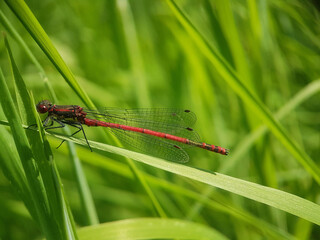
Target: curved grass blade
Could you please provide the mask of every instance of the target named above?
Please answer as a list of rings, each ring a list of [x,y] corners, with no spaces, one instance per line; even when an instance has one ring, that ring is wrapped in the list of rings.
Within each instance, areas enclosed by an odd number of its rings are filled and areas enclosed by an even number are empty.
[[[220,188],[253,200],[276,208],[292,214],[305,219],[318,225],[320,225],[320,206],[312,202],[289,193],[243,180],[235,178],[215,172],[209,172],[170,162],[143,154],[120,148],[113,146],[92,141],[89,142],[92,148],[124,156],[132,159],[166,171],[198,181],[216,187]],[[47,134],[57,137],[61,139],[70,140],[82,145],[86,145],[86,141],[71,137],[70,138],[55,134]]]
[[[233,157],[229,161],[224,163],[222,167],[219,170],[219,172],[227,173],[236,165],[248,150],[252,147],[254,142],[266,133],[269,129],[265,126],[261,126],[245,137],[242,140],[238,145],[233,151]],[[280,109],[274,116],[275,118],[280,120],[288,114],[294,109],[302,103],[320,91],[320,80],[315,80],[309,84],[300,91]]]
[[[45,191],[43,187],[43,183],[39,177],[39,173],[26,135],[24,130],[21,125],[21,121],[15,109],[15,106],[13,102],[7,86],[5,82],[4,77],[0,69],[0,99],[2,107],[4,111],[9,122],[14,140],[19,156],[21,162],[26,176],[28,186],[30,190],[30,194],[28,202],[32,202],[32,209],[30,209],[30,214],[35,213],[34,218],[39,224],[45,235],[49,237],[52,236],[53,238],[58,236],[54,231],[55,228],[48,215],[49,210],[48,200],[45,194]]]
[[[18,152],[16,150],[12,136],[5,128],[4,126],[0,126],[0,143],[2,147],[0,154],[0,166],[2,170],[4,175],[8,178],[17,194],[22,199],[29,210],[31,215],[36,217],[36,212],[34,208],[33,203],[31,199],[31,194],[24,170],[21,161],[20,161]]]
[[[182,186],[173,181],[166,180],[156,176],[142,172],[143,176],[151,186],[161,189],[169,193],[168,195],[177,195],[199,202],[207,207],[209,211],[221,213],[228,215],[232,218],[242,221],[248,226],[256,229],[269,239],[280,239],[278,240],[288,239],[292,240],[295,238],[285,231],[267,222],[262,220],[245,210],[228,200],[217,191],[215,193],[211,198],[207,198],[202,195],[202,193],[198,193],[197,190],[192,190]],[[85,163],[93,167],[116,174],[131,181],[135,179],[133,172],[130,170],[129,166],[116,160],[108,158],[108,159],[97,153],[91,153],[88,155],[84,153],[88,152],[86,148],[78,148],[79,153],[82,157],[81,160]],[[110,198],[110,193],[106,190],[104,194],[99,186],[93,186],[92,191],[99,194],[105,195],[106,198]],[[60,143],[60,139],[56,139],[52,138],[53,144],[57,145]],[[117,197],[123,199],[128,197],[120,196],[116,189]],[[136,204],[135,200],[127,200],[129,201],[133,201],[134,207]],[[120,205],[123,204],[117,200]],[[112,195],[110,199],[113,199]]]
[[[23,0],[6,0],[7,5],[9,6],[29,32],[38,44],[58,70],[62,75],[67,82],[71,87],[78,95],[86,105],[88,107],[92,109],[95,108],[93,104],[85,92],[80,86],[74,77],[74,76],[63,60],[47,35],[31,11]],[[149,188],[144,180],[140,177],[138,172],[136,174],[140,181],[143,186],[150,197],[155,207],[160,215],[164,216],[165,214],[160,205]],[[112,138],[119,147],[120,145],[119,141],[112,136]],[[133,171],[139,171],[134,167],[132,162],[128,163],[133,167]]]
[[[31,213],[35,212],[34,218],[40,225],[43,232],[48,239],[55,239],[63,237],[65,239],[75,239],[74,228],[70,227],[63,219],[70,219],[68,212],[63,209],[65,200],[61,196],[61,184],[57,177],[57,171],[52,171],[55,165],[52,161],[52,154],[44,133],[42,127],[41,123],[35,109],[33,99],[30,99],[26,86],[15,63],[7,38],[5,38],[5,43],[11,64],[14,80],[17,100],[18,104],[14,104],[1,72],[2,97],[1,100],[2,106],[8,120],[22,164],[30,191],[30,201],[26,202],[32,202]],[[25,132],[21,125],[21,122],[34,123],[36,119],[40,125],[39,133],[31,131]],[[28,137],[33,144],[29,144]],[[19,108],[20,115],[16,112]],[[34,111],[31,113],[30,107]],[[29,208],[31,204],[26,204]]]
[[[142,219],[136,219],[124,220],[101,224],[96,226],[81,228],[78,232],[81,240],[87,240],[91,239],[100,240],[115,240],[122,239],[120,240],[145,239],[195,239],[208,240],[213,239],[220,240],[218,239],[224,240],[229,239],[215,230],[206,226],[196,223],[174,219],[140,218]]]
[[[61,57],[48,36],[29,8],[23,0],[6,0],[7,4],[20,20],[25,27],[37,43],[47,56],[64,78],[69,85],[86,105],[91,108],[95,108],[93,104],[85,92],[78,83],[75,78],[73,74]]]
[[[238,145],[233,151],[232,157],[219,168],[218,171],[223,173],[227,173],[231,172],[231,170],[235,168],[246,152],[252,147],[254,142],[266,133],[267,133],[268,129],[266,126],[259,126],[256,130],[245,137],[242,140]],[[315,80],[309,84],[295,95],[292,99],[285,104],[274,116],[279,120],[283,118],[295,108],[308,99],[320,91],[320,80]],[[213,188],[209,187],[205,194],[208,197],[213,194],[217,194]],[[191,209],[200,209],[204,204],[204,202],[196,202]]]
[[[89,224],[96,224],[99,222],[91,193],[79,160],[75,150],[72,142],[68,142],[68,145],[70,153],[70,157],[75,170],[78,188],[85,215],[86,215],[88,225]],[[25,42],[10,22],[0,10],[0,22],[3,24],[5,28],[15,40],[19,43],[21,47],[26,53],[37,68],[51,99],[57,102],[57,98],[55,93],[50,82],[49,82],[45,72],[41,65],[36,58]],[[70,135],[66,127],[64,130]]]
[[[220,54],[217,50],[212,47],[203,37],[191,22],[173,0],[167,0],[168,4],[177,18],[193,39],[203,53],[213,65],[234,92],[251,108],[253,113],[257,114],[265,123],[271,131],[287,149],[312,176],[317,183],[320,184],[320,169],[315,163],[295,142],[287,133],[277,120],[273,117],[271,113],[258,97],[249,89],[239,77],[233,68],[229,64]]]

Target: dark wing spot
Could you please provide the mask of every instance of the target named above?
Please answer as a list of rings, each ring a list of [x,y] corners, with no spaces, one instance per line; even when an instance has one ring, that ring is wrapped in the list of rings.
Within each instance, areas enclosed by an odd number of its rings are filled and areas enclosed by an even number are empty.
[[[188,127],[186,129],[190,131],[193,131],[193,129]]]
[[[176,145],[172,145],[176,148],[179,149],[180,149],[182,148]]]
[[[184,110],[184,112],[188,113],[192,111],[189,110]]]

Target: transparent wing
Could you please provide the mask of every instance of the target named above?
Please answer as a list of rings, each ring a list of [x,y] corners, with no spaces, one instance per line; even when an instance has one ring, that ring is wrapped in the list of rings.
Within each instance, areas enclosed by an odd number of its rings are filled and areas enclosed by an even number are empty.
[[[122,124],[123,125],[137,127],[165,133],[170,134],[189,139],[195,141],[200,141],[199,135],[190,126],[194,125],[196,121],[196,115],[192,112],[188,110],[174,109],[166,109],[162,108],[158,109],[128,109],[106,108],[102,114],[100,111],[85,110],[88,118],[92,118],[109,122],[114,123]]]
[[[188,154],[184,151],[180,144],[169,140],[141,133],[123,130],[122,129],[110,128],[111,132],[116,135],[120,141],[144,153],[146,153],[156,157],[159,157],[171,161],[182,163],[188,162],[189,158]]]
[[[91,110],[84,110],[87,114],[87,118],[93,118],[98,120],[146,129],[169,134],[185,138],[199,142],[200,140],[198,134],[190,128],[196,121],[196,115],[192,112],[188,110],[176,109],[166,109],[162,108],[156,109],[128,109],[106,108],[101,111]],[[188,155],[183,149],[191,146],[189,145],[159,137],[137,132],[114,128],[110,128],[110,131],[124,143],[131,146],[140,151],[172,161],[183,163],[188,161]]]
[[[97,119],[110,119],[116,122],[123,121],[127,121],[139,123],[148,122],[156,122],[179,126],[184,127],[189,127],[193,126],[196,121],[196,115],[192,112],[188,110],[160,108],[150,109],[143,108],[139,109],[126,109],[111,108],[107,108],[100,110],[83,110]]]

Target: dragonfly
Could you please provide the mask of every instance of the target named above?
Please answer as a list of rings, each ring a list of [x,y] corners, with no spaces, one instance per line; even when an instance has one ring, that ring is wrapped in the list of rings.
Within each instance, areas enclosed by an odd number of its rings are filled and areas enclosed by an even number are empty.
[[[102,110],[96,110],[86,109],[76,105],[59,105],[53,104],[48,100],[42,100],[36,105],[37,111],[41,114],[49,113],[43,121],[44,130],[62,128],[67,125],[78,128],[70,137],[82,131],[87,144],[92,152],[92,149],[89,143],[84,130],[83,125],[90,127],[106,127],[122,142],[131,146],[138,150],[154,156],[177,162],[184,163],[188,161],[189,157],[185,149],[188,147],[196,147],[224,155],[228,155],[229,149],[214,145],[201,142],[198,134],[191,127],[196,121],[196,115],[189,110],[160,108],[149,109],[145,108],[130,109],[110,108],[106,108]],[[58,147],[59,148],[65,140],[63,140]]]

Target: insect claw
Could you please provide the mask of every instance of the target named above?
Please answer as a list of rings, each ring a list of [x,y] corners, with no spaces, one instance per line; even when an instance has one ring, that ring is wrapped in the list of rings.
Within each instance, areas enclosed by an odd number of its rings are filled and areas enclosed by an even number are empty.
[[[226,151],[225,150],[225,155],[229,155],[229,153],[230,149],[225,149]]]
[[[65,141],[66,140],[62,140],[62,141],[58,146],[57,148],[56,146],[56,149],[60,148],[60,147]]]

